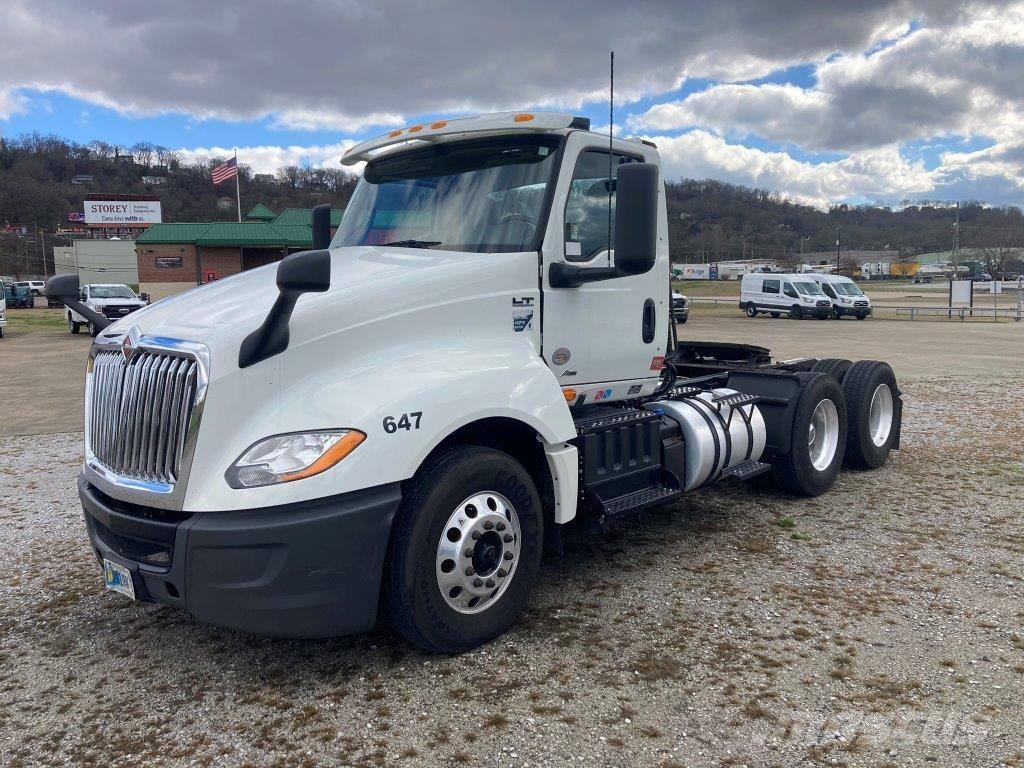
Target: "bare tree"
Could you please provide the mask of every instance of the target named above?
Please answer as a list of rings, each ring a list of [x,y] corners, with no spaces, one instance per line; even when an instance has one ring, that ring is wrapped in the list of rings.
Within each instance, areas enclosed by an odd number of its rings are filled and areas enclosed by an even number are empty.
[[[1014,230],[995,231],[985,237],[982,245],[977,251],[980,260],[985,266],[987,273],[998,279],[1007,272],[1009,263],[1020,260],[1024,254],[1024,237],[1020,231]]]

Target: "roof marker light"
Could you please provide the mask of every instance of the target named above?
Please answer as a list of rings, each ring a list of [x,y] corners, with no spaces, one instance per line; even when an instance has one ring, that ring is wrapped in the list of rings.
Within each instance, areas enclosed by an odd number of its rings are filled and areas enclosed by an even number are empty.
[[[399,136],[403,133],[401,129],[391,131],[388,135],[389,137],[394,138]]]
[[[408,128],[409,133],[414,133],[419,132],[423,130],[423,126],[421,125],[416,125]]]
[[[514,115],[513,121],[517,123],[533,121],[535,118],[534,114],[529,113],[522,113]]]
[[[443,128],[447,125],[447,121],[438,121],[430,124],[430,129],[439,129]]]

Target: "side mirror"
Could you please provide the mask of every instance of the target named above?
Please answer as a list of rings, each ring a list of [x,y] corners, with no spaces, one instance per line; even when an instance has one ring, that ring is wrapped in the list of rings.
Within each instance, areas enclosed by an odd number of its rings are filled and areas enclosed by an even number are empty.
[[[616,185],[615,238],[615,267],[618,272],[628,275],[643,274],[652,269],[657,258],[657,233],[659,174],[658,165],[651,163],[631,163],[619,167]]]
[[[646,273],[653,268],[657,257],[658,194],[660,189],[659,168],[654,163],[630,163],[619,167],[615,187],[616,193],[614,267],[584,267],[558,262],[551,264],[549,271],[549,282],[554,288],[575,287],[590,282]]]
[[[330,231],[330,217],[331,207],[327,203],[313,208],[311,224],[312,232],[312,246],[314,250],[322,250],[328,248],[331,240]]]
[[[44,288],[44,293],[48,299],[52,299],[60,302],[91,322],[97,330],[101,331],[110,325],[111,321],[101,313],[96,312],[83,304],[84,297],[78,274],[64,274],[54,276],[48,279]]]
[[[299,296],[305,293],[326,291],[330,286],[331,258],[329,250],[311,250],[288,255],[279,263],[276,280],[279,293],[262,325],[244,339],[239,350],[239,367],[244,368],[283,352],[289,345],[289,320]]]

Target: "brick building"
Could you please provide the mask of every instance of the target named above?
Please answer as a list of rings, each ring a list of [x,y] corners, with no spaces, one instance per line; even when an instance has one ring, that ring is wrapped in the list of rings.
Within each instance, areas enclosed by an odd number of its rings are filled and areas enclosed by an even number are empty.
[[[153,225],[135,241],[140,290],[149,293],[154,301],[180,292],[189,288],[279,260],[289,253],[312,248],[311,209],[288,209],[276,215],[261,203],[254,207],[242,222],[164,223]],[[343,210],[333,209],[331,213],[331,234],[340,223]]]

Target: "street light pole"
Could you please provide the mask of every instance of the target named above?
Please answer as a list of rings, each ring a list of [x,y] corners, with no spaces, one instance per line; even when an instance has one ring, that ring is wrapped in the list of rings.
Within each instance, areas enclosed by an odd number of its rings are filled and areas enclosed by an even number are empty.
[[[837,224],[836,255],[836,269],[838,273],[840,266],[840,257],[841,235],[841,227]]]

